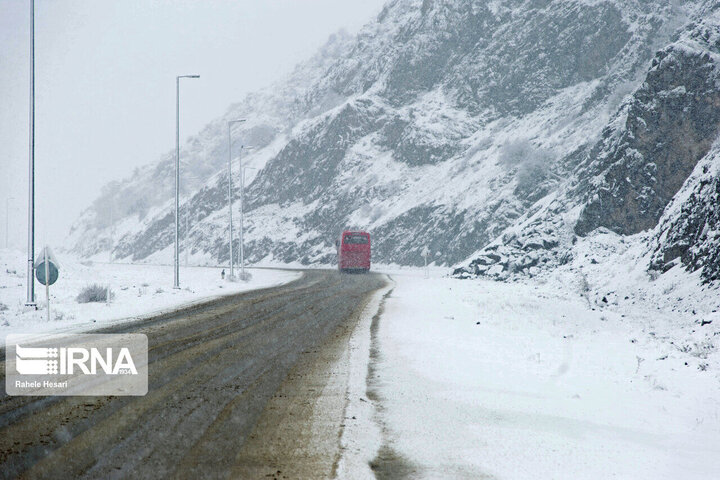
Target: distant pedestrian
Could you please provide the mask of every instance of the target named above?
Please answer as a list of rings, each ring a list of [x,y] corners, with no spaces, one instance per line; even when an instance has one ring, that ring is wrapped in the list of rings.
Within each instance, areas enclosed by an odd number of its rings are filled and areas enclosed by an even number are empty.
[[[225,277],[225,272],[224,268],[221,272],[221,279],[224,279]]]

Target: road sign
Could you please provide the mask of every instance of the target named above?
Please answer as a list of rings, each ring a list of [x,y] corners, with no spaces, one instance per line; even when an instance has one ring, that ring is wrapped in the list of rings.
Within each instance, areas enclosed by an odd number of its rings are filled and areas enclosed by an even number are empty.
[[[429,271],[427,261],[428,256],[430,256],[430,252],[429,248],[426,246],[422,249],[421,255],[423,256],[424,260],[424,276],[425,278],[429,278]]]
[[[38,281],[43,285],[51,285],[55,283],[59,276],[59,264],[49,248],[46,245],[35,260],[35,274]],[[46,274],[49,281],[46,283]],[[45,264],[47,258],[47,269]]]

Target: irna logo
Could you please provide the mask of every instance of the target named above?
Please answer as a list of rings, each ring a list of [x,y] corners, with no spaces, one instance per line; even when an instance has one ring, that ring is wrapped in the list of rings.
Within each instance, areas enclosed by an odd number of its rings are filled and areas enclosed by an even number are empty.
[[[108,375],[129,374],[137,375],[138,373],[128,348],[124,347],[117,349],[110,347],[104,348],[102,353],[98,348],[71,347],[67,348],[63,347],[58,348],[52,347],[47,348],[39,347],[22,347],[16,343],[16,369],[19,374],[28,375],[72,375],[79,373],[90,375],[95,375],[100,372]]]
[[[145,334],[122,333],[118,334],[65,334],[60,336],[24,335],[8,334],[5,343],[5,382],[7,395],[145,395],[148,390],[148,340]]]

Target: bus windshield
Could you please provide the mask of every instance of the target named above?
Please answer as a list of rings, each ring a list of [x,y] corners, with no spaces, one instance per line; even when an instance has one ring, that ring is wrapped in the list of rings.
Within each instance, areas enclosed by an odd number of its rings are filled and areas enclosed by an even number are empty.
[[[345,235],[344,238],[343,243],[346,244],[365,244],[369,243],[368,240],[367,236],[360,234],[348,234],[350,235]]]

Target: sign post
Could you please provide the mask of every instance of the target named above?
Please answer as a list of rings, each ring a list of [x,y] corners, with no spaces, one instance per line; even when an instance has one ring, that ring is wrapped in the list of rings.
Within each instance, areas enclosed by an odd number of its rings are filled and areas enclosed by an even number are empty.
[[[45,284],[47,308],[47,321],[50,322],[50,309],[49,286],[49,282],[46,281]],[[49,264],[48,260],[47,249],[44,249],[43,252],[44,258],[44,262],[43,262],[45,274],[45,279],[49,279]]]
[[[49,247],[45,246],[40,254],[35,260],[35,275],[38,281],[46,287],[47,313],[47,320],[50,321],[50,307],[49,286],[53,284],[57,281],[59,274],[59,264],[52,253]]]
[[[430,252],[427,246],[425,246],[422,251],[421,254],[423,256],[424,260],[424,276],[426,279],[429,278],[429,271],[427,261],[427,259],[430,254]]]

